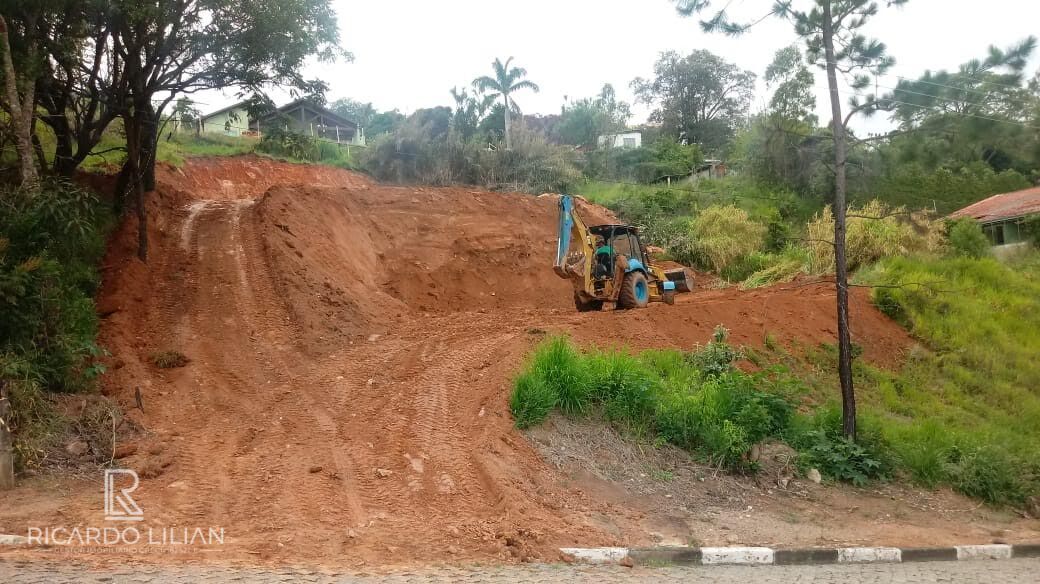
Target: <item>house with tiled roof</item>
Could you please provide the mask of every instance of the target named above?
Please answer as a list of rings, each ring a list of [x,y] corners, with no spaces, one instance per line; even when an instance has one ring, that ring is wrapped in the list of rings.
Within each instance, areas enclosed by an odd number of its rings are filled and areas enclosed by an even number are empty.
[[[952,213],[949,218],[969,217],[978,221],[994,247],[995,255],[1004,256],[1030,246],[1029,239],[1023,225],[1024,221],[1031,216],[1040,215],[1040,186],[1015,192],[995,195]]]

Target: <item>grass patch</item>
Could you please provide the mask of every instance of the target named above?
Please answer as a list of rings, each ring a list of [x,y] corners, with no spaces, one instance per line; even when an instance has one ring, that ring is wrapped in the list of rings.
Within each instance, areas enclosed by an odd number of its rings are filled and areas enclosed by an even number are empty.
[[[878,390],[871,404],[885,415],[885,432],[894,452],[913,480],[927,486],[946,484],[967,495],[1000,504],[1019,504],[1040,492],[1040,392],[1040,361],[1040,254],[1034,254],[1014,266],[983,258],[889,258],[860,276],[860,280],[904,287],[875,289],[874,300],[880,309],[907,325],[913,333],[933,350],[914,353],[898,375],[863,367],[865,387]]]
[[[565,337],[551,337],[541,342],[516,380],[510,404],[517,426],[523,428],[539,423],[555,408],[571,416],[584,415],[602,417],[620,428],[644,437],[665,441],[691,451],[710,463],[736,470],[750,470],[756,465],[747,456],[753,444],[770,437],[779,438],[790,427],[794,409],[788,394],[789,387],[773,379],[776,371],[747,375],[731,365],[740,354],[726,344],[724,328],[720,330],[709,344],[693,353],[661,350],[635,354],[618,350],[598,350],[580,351]]]
[[[177,368],[186,366],[190,361],[185,355],[177,351],[169,350],[154,353],[150,355],[151,362],[157,367],[162,369]]]
[[[157,146],[156,160],[177,167],[183,166],[189,157],[215,157],[254,154],[288,162],[299,163],[324,164],[353,170],[358,168],[355,158],[347,148],[301,136],[294,143],[305,144],[302,148],[283,148],[281,142],[274,145],[261,146],[261,141],[250,137],[239,137],[208,133],[195,134],[183,132],[167,132],[160,137]],[[121,122],[117,119],[105,132],[93,151],[100,154],[88,156],[81,167],[84,171],[101,172],[111,172],[118,169],[125,160],[125,142]],[[53,136],[47,138],[45,130],[41,135],[41,142],[49,160],[53,155],[54,145]]]

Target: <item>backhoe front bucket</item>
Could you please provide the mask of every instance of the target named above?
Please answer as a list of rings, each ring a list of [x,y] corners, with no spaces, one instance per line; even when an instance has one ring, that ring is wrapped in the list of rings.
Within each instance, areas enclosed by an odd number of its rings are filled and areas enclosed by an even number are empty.
[[[666,278],[670,281],[675,283],[677,293],[678,292],[691,292],[692,288],[685,269],[683,268],[674,268],[669,270],[664,271]]]

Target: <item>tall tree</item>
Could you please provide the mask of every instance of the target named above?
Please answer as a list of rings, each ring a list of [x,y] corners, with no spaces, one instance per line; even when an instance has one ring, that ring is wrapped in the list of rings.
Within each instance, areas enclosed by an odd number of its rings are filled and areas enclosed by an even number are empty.
[[[1029,37],[1005,49],[990,46],[985,57],[968,61],[953,71],[928,71],[917,79],[902,79],[885,99],[889,111],[902,130],[914,132],[892,142],[899,162],[915,162],[927,168],[962,166],[981,161],[998,171],[1013,169],[1028,173],[1040,165],[1040,134],[1033,128],[1037,94],[1030,91],[1025,69],[1037,46],[1036,37]]]
[[[139,222],[139,258],[147,258],[146,216],[143,194],[154,186],[155,152],[162,112],[177,97],[210,88],[234,87],[247,94],[261,94],[268,85],[290,86],[299,95],[321,94],[326,87],[322,81],[305,79],[301,71],[307,57],[316,56],[323,61],[347,54],[338,49],[338,27],[329,0],[290,0],[258,3],[252,0],[111,0],[104,2],[111,25],[111,52],[105,57],[113,63],[119,85],[109,87],[108,100],[119,105],[127,142],[127,159],[123,174],[134,195]]]
[[[780,183],[807,194],[812,190],[812,179],[814,172],[819,139],[815,138],[817,120],[815,113],[816,103],[814,88],[815,79],[798,46],[793,45],[779,50],[765,72],[765,81],[773,93],[767,110],[762,114],[755,116],[747,132],[741,136],[734,154],[736,158],[743,158],[745,167],[757,176],[769,181]]]
[[[605,84],[598,95],[594,97],[575,100],[563,106],[558,133],[564,143],[591,147],[596,145],[599,136],[616,133],[624,129],[632,114],[628,103],[618,100],[613,85]]]
[[[527,89],[537,92],[541,89],[538,85],[528,80],[523,79],[528,75],[526,69],[519,67],[510,67],[514,57],[510,57],[504,64],[497,57],[492,64],[494,76],[485,76],[479,77],[473,81],[474,88],[481,92],[489,93],[493,97],[502,96],[504,108],[504,129],[505,145],[507,150],[512,149],[511,133],[510,128],[513,105],[511,97],[513,93],[520,90]]]
[[[815,79],[804,58],[802,53],[797,46],[793,45],[779,50],[766,70],[765,81],[773,91],[769,106],[770,114],[781,119],[812,124],[816,123],[815,109],[817,104],[814,89]]]
[[[23,187],[33,189],[37,186],[39,179],[33,159],[32,128],[36,103],[35,88],[35,79],[41,64],[38,34],[37,32],[43,4],[20,3],[16,6],[4,6],[12,11],[17,11],[20,18],[9,20],[0,13],[0,49],[2,62],[3,90],[0,94],[0,105],[7,114],[11,133],[14,137],[18,162],[19,179]]]
[[[359,126],[367,131],[372,120],[378,113],[372,103],[368,102],[362,102],[348,98],[342,98],[334,101],[329,104],[328,108],[332,111],[348,119],[356,122]]]
[[[717,152],[729,143],[737,127],[745,123],[754,89],[755,74],[741,69],[709,51],[697,50],[684,57],[673,51],[663,52],[655,64],[653,79],[636,78],[630,83],[638,100],[655,108],[650,115],[651,120],[662,124],[674,139],[691,144],[701,144],[709,151]]]
[[[879,12],[879,3],[871,0],[804,0],[809,8],[795,9],[795,0],[777,0],[765,16],[749,24],[741,24],[730,19],[726,11],[728,5],[700,24],[705,31],[741,35],[770,15],[782,18],[792,23],[797,34],[805,40],[810,59],[824,68],[827,76],[831,109],[831,131],[834,144],[834,167],[835,181],[833,209],[835,218],[835,270],[839,357],[838,370],[843,402],[843,434],[850,439],[856,438],[856,402],[852,374],[852,350],[849,321],[847,260],[845,251],[846,235],[848,124],[856,113],[874,111],[883,103],[872,94],[862,100],[855,95],[849,99],[849,111],[844,115],[838,82],[838,72],[854,75],[851,85],[854,91],[865,90],[870,84],[870,77],[863,72],[881,75],[894,64],[894,60],[886,55],[886,45],[876,40],[867,38],[860,30]],[[681,15],[689,16],[709,8],[712,0],[672,0]],[[907,0],[885,0],[888,7],[905,4]]]
[[[480,96],[471,94],[464,88],[453,87],[450,92],[455,104],[454,112],[452,116],[451,127],[454,132],[463,139],[469,139],[476,133],[482,120],[494,103],[495,97],[488,95]]]

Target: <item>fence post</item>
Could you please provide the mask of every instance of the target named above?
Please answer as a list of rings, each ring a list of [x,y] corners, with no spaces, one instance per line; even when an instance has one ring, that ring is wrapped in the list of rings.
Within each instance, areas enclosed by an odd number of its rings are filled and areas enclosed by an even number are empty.
[[[0,381],[0,491],[12,489],[15,485],[14,470],[14,463],[13,440],[10,429],[12,416],[10,404],[7,394],[6,381]]]

